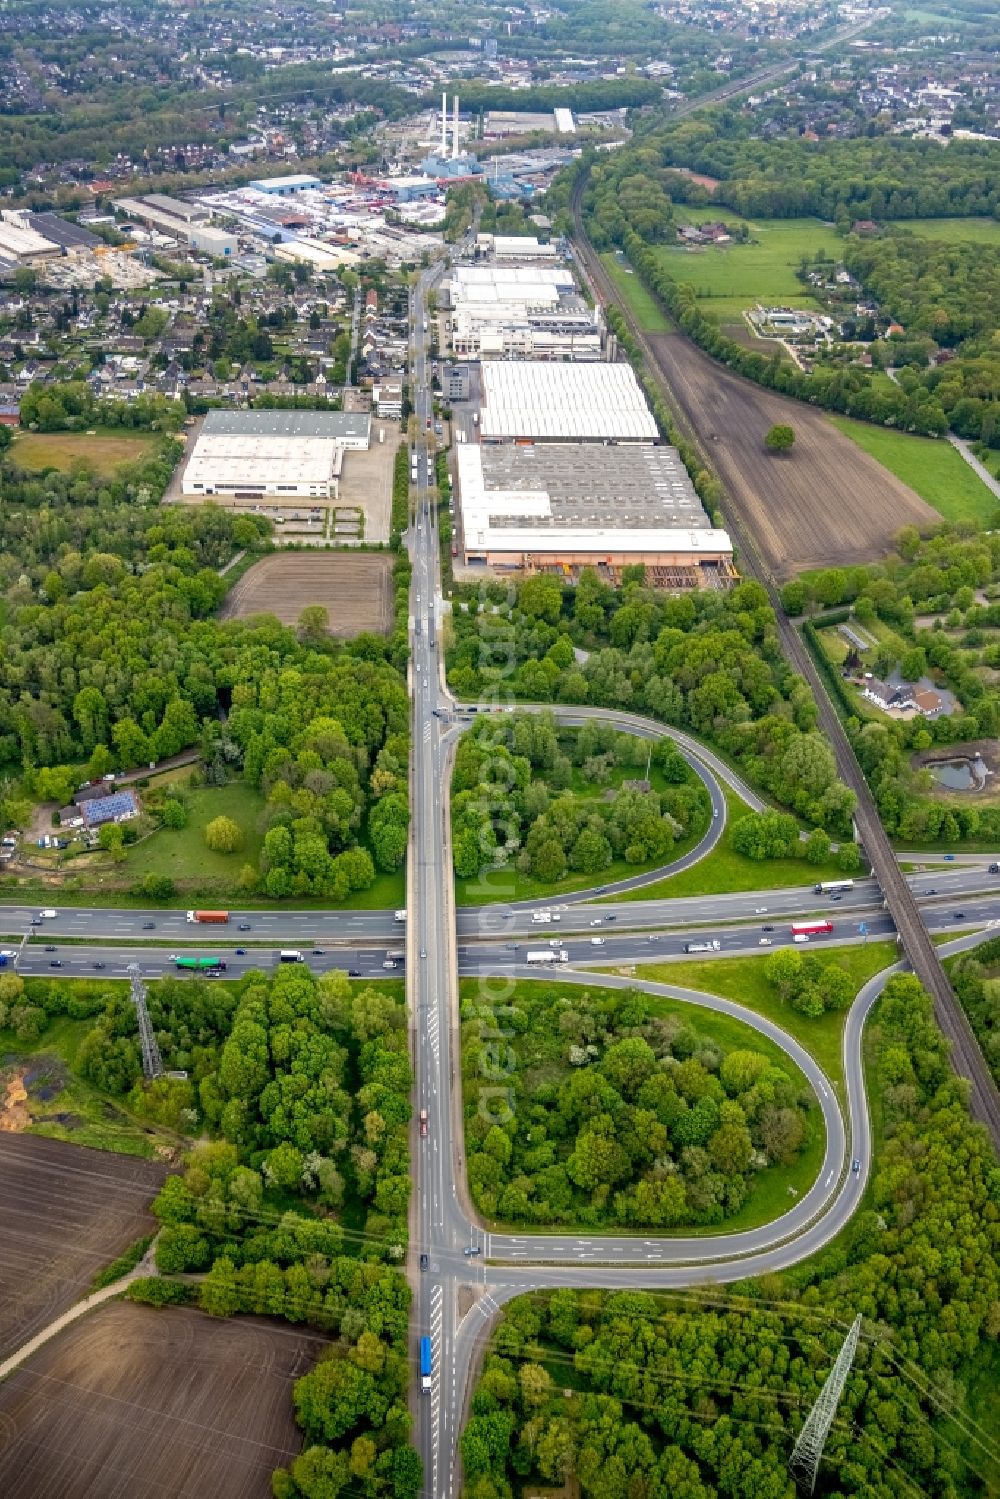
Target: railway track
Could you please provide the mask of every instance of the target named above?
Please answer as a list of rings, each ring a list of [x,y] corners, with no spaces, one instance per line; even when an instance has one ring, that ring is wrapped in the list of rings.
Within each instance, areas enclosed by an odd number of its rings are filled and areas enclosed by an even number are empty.
[[[857,796],[855,820],[859,836],[894,922],[902,948],[913,971],[932,997],[937,1022],[950,1044],[953,1070],[969,1084],[970,1111],[989,1131],[995,1147],[1000,1154],[1000,1096],[966,1016],[955,995],[896,858],[843,725],[798,630],[783,610],[776,580],[759,553],[750,530],[732,502],[726,506],[727,523],[738,548],[743,573],[762,583],[775,612],[782,649],[793,668],[811,685],[817,704],[820,724],[833,749],[839,775]],[[683,434],[695,445],[709,470],[713,468],[697,427],[697,415],[680,407],[651,346],[628,307],[619,297],[583,226],[582,204],[588,176],[584,169],[575,184],[571,200],[577,253],[597,299],[617,306],[646,361],[649,374],[657,382]]]

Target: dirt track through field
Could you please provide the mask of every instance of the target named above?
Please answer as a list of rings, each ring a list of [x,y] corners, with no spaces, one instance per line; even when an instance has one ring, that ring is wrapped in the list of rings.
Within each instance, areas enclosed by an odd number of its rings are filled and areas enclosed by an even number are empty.
[[[164,1167],[152,1161],[82,1148],[57,1140],[0,1133],[0,1355],[14,1351],[86,1292],[93,1276],[132,1243],[158,1227],[147,1207],[167,1174]],[[0,1479],[0,1494],[8,1492]]]
[[[647,335],[674,397],[739,507],[773,573],[781,581],[804,569],[871,561],[892,550],[894,535],[908,523],[924,529],[941,522],[941,517],[916,494],[841,433],[817,409],[766,390],[726,370],[678,333]],[[762,446],[766,430],[779,421],[793,426],[796,436],[794,450],[788,455],[771,455]]]
[[[295,625],[306,606],[319,604],[327,609],[331,635],[349,639],[364,631],[387,633],[392,623],[391,558],[379,553],[314,551],[271,555],[249,569],[234,587],[221,610],[222,619],[245,618],[264,613],[275,615],[284,625]]]
[[[301,1449],[301,1435],[294,1424],[291,1383],[312,1367],[327,1341],[308,1330],[253,1317],[217,1321],[191,1309],[161,1310],[114,1301],[60,1334],[0,1386],[0,1491],[6,1499],[108,1499],[111,1495],[139,1499],[268,1499],[271,1471],[287,1464]]]

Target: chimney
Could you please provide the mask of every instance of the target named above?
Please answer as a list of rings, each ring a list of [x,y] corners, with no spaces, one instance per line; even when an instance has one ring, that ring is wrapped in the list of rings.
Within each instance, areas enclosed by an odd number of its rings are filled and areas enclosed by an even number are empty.
[[[453,133],[453,149],[452,154],[453,158],[457,158],[459,154],[459,97],[456,93],[454,98]]]
[[[443,90],[441,100],[441,142],[440,153],[443,159],[447,156],[447,93]]]

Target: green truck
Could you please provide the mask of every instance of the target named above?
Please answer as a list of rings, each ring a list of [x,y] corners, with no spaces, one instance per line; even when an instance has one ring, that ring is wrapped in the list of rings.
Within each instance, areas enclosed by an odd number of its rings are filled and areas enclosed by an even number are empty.
[[[207,956],[184,956],[172,954],[170,960],[174,962],[177,969],[214,972],[226,970],[227,964],[222,958]]]

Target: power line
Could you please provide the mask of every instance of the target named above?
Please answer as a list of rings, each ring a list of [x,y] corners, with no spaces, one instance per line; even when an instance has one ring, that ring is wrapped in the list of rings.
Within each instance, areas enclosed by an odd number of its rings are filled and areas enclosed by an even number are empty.
[[[850,1330],[833,1367],[801,1431],[789,1460],[789,1470],[799,1487],[808,1489],[810,1495],[814,1491],[817,1474],[827,1436],[832,1425],[856,1349],[862,1320],[859,1313]]]

